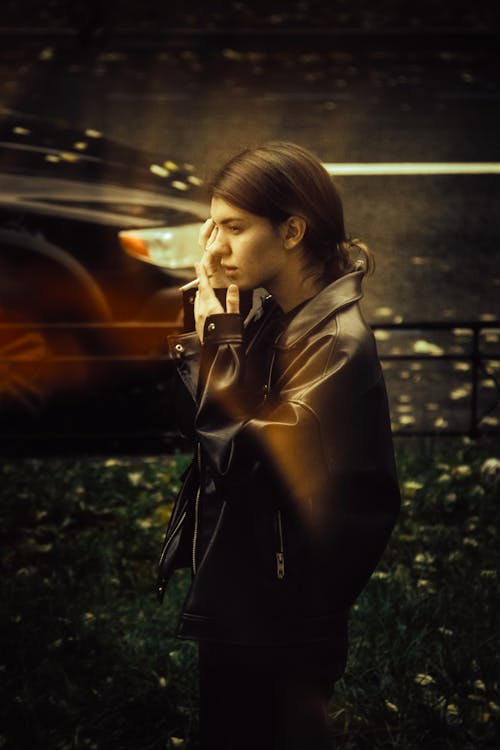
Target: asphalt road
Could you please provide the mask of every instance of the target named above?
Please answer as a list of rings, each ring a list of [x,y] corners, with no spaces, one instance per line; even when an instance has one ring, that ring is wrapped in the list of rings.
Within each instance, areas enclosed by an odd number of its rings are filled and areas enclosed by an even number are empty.
[[[45,41],[19,44],[1,53],[0,84],[4,102],[13,109],[67,120],[74,125],[94,128],[125,142],[194,163],[203,176],[235,149],[269,139],[295,140],[316,151],[325,162],[442,162],[499,161],[500,94],[497,86],[498,54],[490,48],[457,49],[434,40],[431,48],[420,43],[415,49],[386,49],[387,40],[350,51],[346,43],[322,50],[283,48],[269,40],[268,49],[159,49],[157,42],[134,49],[122,39],[101,49]],[[365,305],[369,319],[378,319],[377,309],[388,307],[405,320],[500,317],[500,255],[497,249],[499,176],[417,176],[339,176],[338,183],[344,197],[349,233],[363,238],[377,254],[378,270],[370,283]]]

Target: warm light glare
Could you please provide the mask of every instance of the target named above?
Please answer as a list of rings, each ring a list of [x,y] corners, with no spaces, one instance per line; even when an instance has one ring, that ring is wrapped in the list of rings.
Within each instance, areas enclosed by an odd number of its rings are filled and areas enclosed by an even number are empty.
[[[148,246],[146,242],[136,235],[134,235],[129,232],[120,232],[118,236],[123,250],[128,254],[134,257],[138,256],[142,258],[149,259],[149,255]]]
[[[421,175],[474,174],[500,174],[500,163],[495,162],[401,162],[389,163],[325,163],[324,166],[331,175],[358,175],[362,176],[377,175]]]

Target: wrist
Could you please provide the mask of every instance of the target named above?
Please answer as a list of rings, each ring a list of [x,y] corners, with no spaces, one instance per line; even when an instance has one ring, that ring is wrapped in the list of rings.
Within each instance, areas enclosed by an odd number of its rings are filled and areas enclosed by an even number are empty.
[[[207,316],[204,324],[203,335],[203,344],[240,343],[243,337],[243,319],[240,313],[229,313],[223,312]]]

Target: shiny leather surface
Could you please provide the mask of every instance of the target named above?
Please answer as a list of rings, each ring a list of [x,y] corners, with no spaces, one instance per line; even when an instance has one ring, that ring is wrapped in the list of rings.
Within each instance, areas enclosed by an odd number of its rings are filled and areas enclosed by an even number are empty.
[[[190,559],[194,575],[179,623],[179,637],[251,643],[344,639],[349,608],[364,587],[383,553],[399,511],[400,497],[394,459],[386,391],[373,336],[360,311],[362,271],[352,272],[329,285],[300,309],[292,320],[280,325],[280,310],[271,299],[244,329],[238,316],[221,315],[208,318],[203,348],[193,333],[173,338],[170,343],[186,399],[182,411],[187,423],[193,420],[198,455],[178,499],[166,537],[166,550],[160,566],[159,589],[161,598],[172,571]],[[177,523],[185,511],[186,523]]]

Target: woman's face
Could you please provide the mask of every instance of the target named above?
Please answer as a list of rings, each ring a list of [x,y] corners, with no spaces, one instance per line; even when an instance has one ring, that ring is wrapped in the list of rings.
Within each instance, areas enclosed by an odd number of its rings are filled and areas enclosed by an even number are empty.
[[[207,252],[216,259],[229,281],[236,284],[243,290],[264,287],[271,293],[286,273],[288,255],[284,243],[284,225],[275,229],[269,220],[236,207],[215,196],[211,203],[211,216],[215,225],[213,241],[207,245]]]

